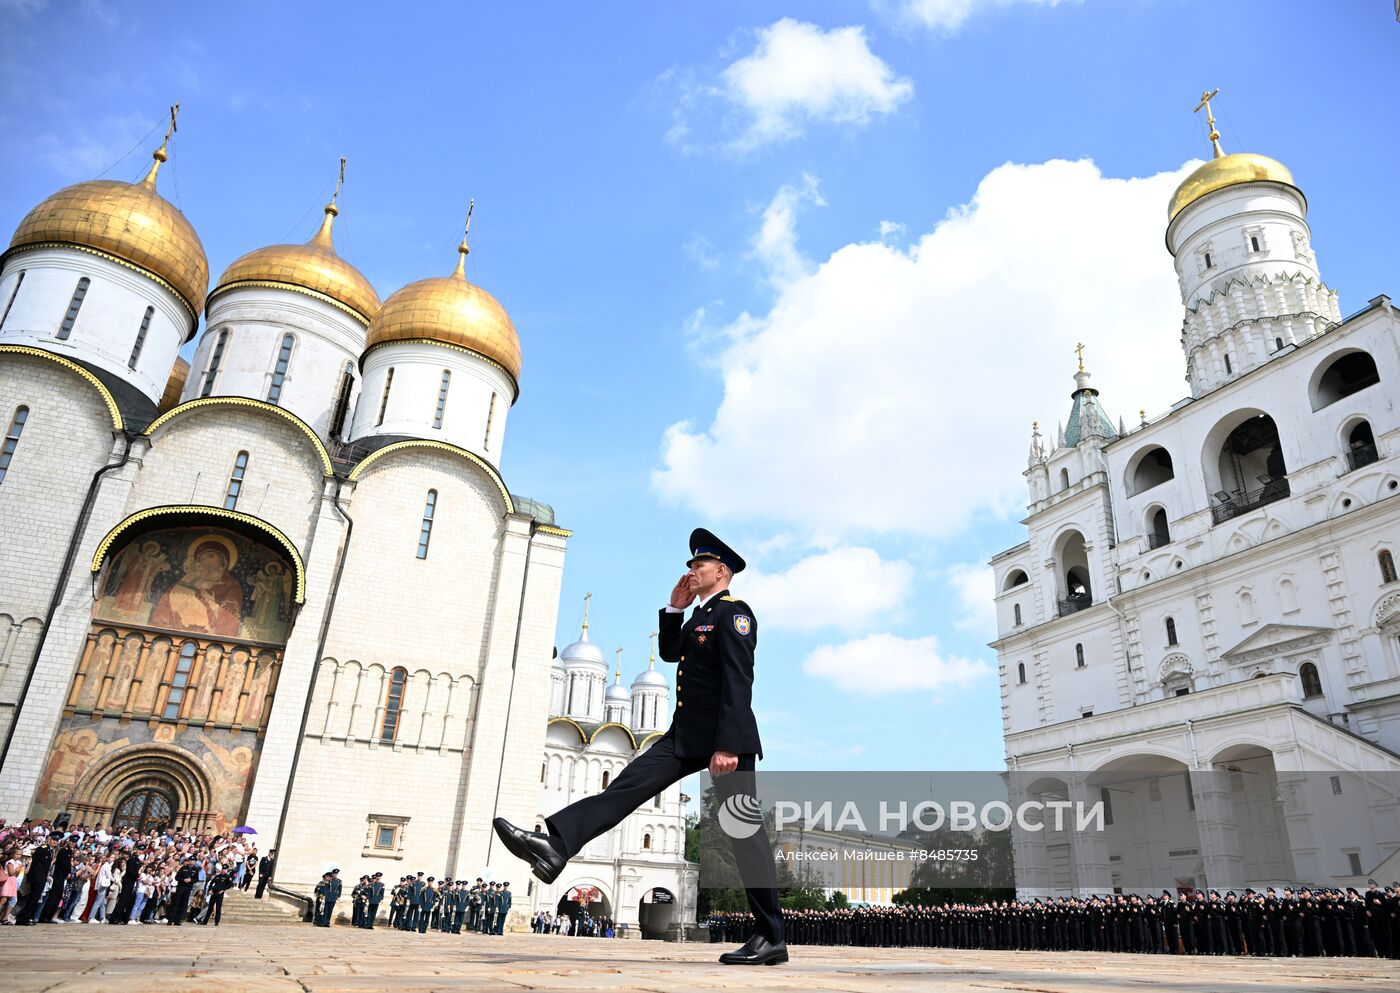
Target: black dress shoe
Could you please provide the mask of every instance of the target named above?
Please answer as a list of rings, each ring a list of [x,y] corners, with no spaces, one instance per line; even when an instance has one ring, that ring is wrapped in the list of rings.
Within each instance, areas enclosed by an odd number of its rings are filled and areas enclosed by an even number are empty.
[[[509,851],[532,867],[533,874],[545,883],[552,883],[564,869],[567,860],[554,846],[549,835],[539,832],[526,831],[516,827],[502,817],[493,819],[493,826],[498,836]]]
[[[754,935],[738,950],[722,954],[718,960],[724,964],[755,965],[774,965],[789,962],[789,957],[785,942],[771,943],[761,935]]]

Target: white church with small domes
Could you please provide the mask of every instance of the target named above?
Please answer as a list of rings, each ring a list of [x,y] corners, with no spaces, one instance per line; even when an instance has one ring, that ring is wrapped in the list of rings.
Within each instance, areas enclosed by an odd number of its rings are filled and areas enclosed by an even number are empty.
[[[586,608],[580,639],[562,650],[553,662],[550,716],[536,830],[543,830],[544,817],[587,795],[605,788],[637,754],[663,735],[671,720],[670,687],[664,675],[656,670],[654,647],[649,664],[624,688],[620,648],[611,685],[604,651],[590,640]],[[588,913],[630,923],[649,935],[663,933],[679,920],[695,921],[699,866],[684,859],[687,800],[677,783],[641,806],[614,829],[595,839],[574,857],[554,884],[542,887],[537,905],[570,907],[581,893],[594,897]],[[637,917],[624,917],[616,908],[641,906]]]
[[[666,685],[648,681],[620,707],[606,687],[607,667],[575,645],[562,656],[570,697],[558,711],[559,669],[551,660],[567,538],[548,505],[512,493],[500,471],[509,411],[520,396],[521,344],[509,314],[490,293],[468,280],[465,237],[453,270],[406,285],[385,300],[333,247],[338,191],[309,242],[258,248],[233,261],[209,289],[209,263],[192,223],[156,190],[170,132],[141,181],[84,181],[55,193],[22,218],[0,262],[0,519],[6,522],[0,571],[0,817],[72,817],[72,822],[222,832],[253,824],[262,850],[278,845],[277,882],[307,892],[331,861],[351,880],[362,873],[513,880],[519,919],[570,894],[545,894],[493,835],[493,816],[528,824],[553,811],[553,798],[601,788],[669,720]],[[677,789],[577,861],[614,920],[660,931],[680,920],[684,817]],[[199,335],[190,363],[177,355]]]
[[[1214,157],[1184,179],[1168,206],[1166,246],[1174,261],[1185,310],[1181,333],[1189,395],[1164,413],[1128,427],[1106,415],[1081,359],[1067,421],[1047,440],[1034,428],[1027,467],[1028,539],[993,559],[1005,750],[1019,800],[1101,802],[1109,812],[1105,834],[1050,830],[1014,834],[1017,886],[1022,896],[1294,885],[1335,886],[1395,876],[1400,855],[1400,473],[1400,313],[1380,294],[1346,318],[1322,277],[1306,218],[1308,202],[1287,167],[1264,155],[1223,153],[1210,118]]]

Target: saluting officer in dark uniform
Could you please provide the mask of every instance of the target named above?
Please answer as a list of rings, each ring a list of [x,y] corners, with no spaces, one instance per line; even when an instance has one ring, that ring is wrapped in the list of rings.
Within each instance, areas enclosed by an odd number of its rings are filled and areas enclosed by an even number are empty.
[[[691,536],[688,569],[671,592],[669,604],[660,611],[660,647],[663,660],[677,664],[675,709],[670,728],[600,793],[588,796],[546,818],[548,834],[521,830],[499,817],[493,826],[508,850],[531,865],[535,875],[548,884],[558,877],[568,860],[591,840],[621,822],[633,810],[679,780],[708,766],[721,802],[734,795],[756,795],[753,772],[763,752],[751,703],[757,623],[751,607],[728,593],[728,580],[745,567],[744,559],[706,529],[696,529]],[[730,838],[738,864],[759,870],[763,876],[745,892],[754,918],[754,933],[740,950],[719,957],[724,964],[777,964],[788,960],[769,841],[762,826],[746,839]],[[699,603],[688,620],[683,613],[698,597]]]

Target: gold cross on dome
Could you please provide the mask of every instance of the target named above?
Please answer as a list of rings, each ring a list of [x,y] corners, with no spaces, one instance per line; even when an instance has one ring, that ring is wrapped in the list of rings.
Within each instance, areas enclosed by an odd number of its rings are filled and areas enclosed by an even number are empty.
[[[170,108],[170,122],[165,134],[164,143],[167,144],[171,136],[177,129],[177,117],[180,107],[178,102]]]
[[[1083,353],[1085,346],[1082,342],[1078,342],[1075,348],[1078,358],[1078,372],[1084,372]]]
[[[1212,143],[1215,157],[1222,157],[1224,153],[1219,143],[1220,134],[1216,128],[1216,122],[1209,102],[1219,94],[1219,88],[1202,93],[1200,101],[1194,111],[1199,112],[1203,107],[1206,111],[1208,128],[1210,128],[1209,139]]]
[[[345,170],[347,161],[346,157],[341,156],[340,163],[339,174],[331,202],[332,206],[336,203],[338,196],[342,189],[345,176]]]

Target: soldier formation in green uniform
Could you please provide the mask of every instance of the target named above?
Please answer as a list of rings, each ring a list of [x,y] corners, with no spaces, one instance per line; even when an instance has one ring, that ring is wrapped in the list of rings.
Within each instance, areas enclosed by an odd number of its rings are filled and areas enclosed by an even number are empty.
[[[783,910],[784,928],[788,943],[805,944],[1216,955],[1400,957],[1400,882],[1382,889],[1371,880],[1366,890],[1305,887],[1236,892],[1196,891],[1174,897],[1166,891],[1159,895],[1115,894],[1085,898],[1054,898],[973,904],[875,906],[826,910]],[[748,913],[715,913],[708,919],[711,941],[742,941],[754,926]]]

